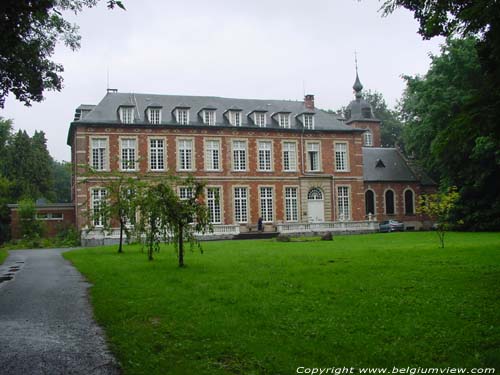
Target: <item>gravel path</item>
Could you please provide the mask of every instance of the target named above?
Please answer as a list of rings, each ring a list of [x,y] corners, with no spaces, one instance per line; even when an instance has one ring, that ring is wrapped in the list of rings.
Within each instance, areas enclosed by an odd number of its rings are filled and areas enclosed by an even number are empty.
[[[0,280],[11,277],[12,279],[0,282],[0,374],[120,374],[117,362],[107,348],[103,333],[93,319],[92,310],[88,300],[88,292],[89,284],[82,278],[81,274],[62,257],[63,249],[50,249],[46,250],[27,250],[11,251],[9,257],[0,268]]]

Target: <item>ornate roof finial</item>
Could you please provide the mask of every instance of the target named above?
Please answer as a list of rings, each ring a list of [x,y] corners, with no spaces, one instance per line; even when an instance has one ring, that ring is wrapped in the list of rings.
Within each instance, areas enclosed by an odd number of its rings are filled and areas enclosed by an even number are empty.
[[[354,82],[353,88],[355,92],[355,96],[357,99],[362,97],[361,90],[363,89],[363,85],[361,83],[359,79],[358,72],[357,54],[355,50],[355,61],[356,77],[355,84]]]

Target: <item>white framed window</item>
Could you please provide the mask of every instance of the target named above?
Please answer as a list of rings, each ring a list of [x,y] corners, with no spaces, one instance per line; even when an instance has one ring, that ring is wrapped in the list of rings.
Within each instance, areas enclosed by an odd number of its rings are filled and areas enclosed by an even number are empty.
[[[102,188],[92,188],[91,191],[91,200],[92,220],[93,226],[98,227],[103,227],[105,223],[105,216],[104,218],[103,210],[107,194],[106,189]]]
[[[259,141],[258,144],[258,151],[259,167],[259,171],[271,171],[272,169],[272,142],[270,141]]]
[[[248,188],[244,187],[234,187],[234,207],[235,223],[248,223]]]
[[[107,146],[108,138],[91,138],[91,165],[92,169],[97,171],[101,171],[105,170],[107,166],[106,159],[107,150]]]
[[[260,187],[259,191],[260,205],[260,212],[263,222],[273,222],[273,187]]]
[[[189,109],[185,108],[177,108],[175,112],[176,116],[176,121],[181,125],[188,125],[189,123]]]
[[[211,171],[216,171],[221,169],[220,163],[220,140],[205,139],[205,169]]]
[[[364,142],[363,141],[364,146],[370,147],[373,146],[373,136],[371,131],[369,130],[368,130],[363,134],[363,138]]]
[[[264,112],[254,112],[254,122],[257,126],[262,127],[266,127],[266,113]]]
[[[179,198],[182,200],[184,200],[192,198],[193,195],[193,191],[192,187],[181,186],[180,188],[179,186]]]
[[[190,139],[178,139],[178,166],[179,170],[184,171],[189,171],[193,169],[193,141]]]
[[[230,110],[229,115],[230,124],[234,126],[242,126],[242,115],[241,111],[231,111]]]
[[[220,194],[220,187],[208,187],[207,190],[207,205],[209,213],[209,219],[210,223],[215,224],[221,224],[221,217]]]
[[[297,194],[298,189],[295,187],[285,187],[285,221],[290,222],[294,222],[298,221],[298,192]]]
[[[314,115],[312,114],[303,114],[303,124],[305,129],[314,130]]]
[[[136,168],[136,138],[120,138],[121,146],[121,170],[126,171],[134,171]]]
[[[308,171],[317,172],[315,171],[320,171],[320,143],[318,142],[310,142],[308,143],[307,144],[307,163]]]
[[[335,143],[335,163],[336,171],[348,171],[347,154],[347,143]]]
[[[149,152],[150,158],[149,156],[150,167],[149,165],[151,171],[161,171],[165,170],[165,139],[155,139],[151,138],[149,141]]]
[[[125,123],[129,124],[134,122],[134,107],[120,107],[119,110],[120,121],[123,123]]]
[[[297,158],[296,143],[294,142],[283,142],[283,170],[288,172],[297,170]]]
[[[232,144],[233,152],[233,171],[246,171],[247,159],[247,142],[239,140],[234,140]]]
[[[214,110],[203,110],[203,123],[206,125],[210,125],[212,126],[216,124],[216,111]]]
[[[160,124],[161,122],[161,108],[148,108],[147,112],[148,116],[148,119],[149,123],[154,124]]]
[[[286,113],[279,113],[278,115],[278,119],[279,127],[284,128],[290,128],[290,114]]]
[[[350,218],[350,206],[349,191],[349,187],[347,186],[338,186],[337,189],[337,195],[338,215],[338,219],[341,221],[349,220]]]

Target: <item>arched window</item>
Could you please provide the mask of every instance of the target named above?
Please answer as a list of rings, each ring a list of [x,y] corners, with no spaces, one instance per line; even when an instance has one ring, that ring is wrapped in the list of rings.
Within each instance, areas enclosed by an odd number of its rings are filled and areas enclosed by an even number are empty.
[[[371,130],[366,130],[364,134],[364,146],[370,147],[373,146],[373,136]]]
[[[385,193],[385,210],[386,214],[394,214],[395,212],[394,192],[391,190],[387,190]]]
[[[365,193],[365,203],[366,215],[370,215],[370,214],[374,215],[375,213],[375,196],[373,191],[371,190],[367,190]]]
[[[323,200],[323,195],[320,189],[316,188],[312,188],[308,193],[308,200]]]
[[[413,215],[414,213],[414,194],[412,190],[408,189],[404,192],[405,212],[405,214],[408,215]]]

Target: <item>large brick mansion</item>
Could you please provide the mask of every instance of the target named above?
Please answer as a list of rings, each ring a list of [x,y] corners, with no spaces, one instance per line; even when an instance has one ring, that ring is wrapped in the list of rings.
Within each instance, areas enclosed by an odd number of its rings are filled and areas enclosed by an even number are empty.
[[[206,200],[213,224],[223,227],[232,226],[238,232],[250,230],[261,217],[267,230],[304,229],[306,224],[331,223],[323,228],[334,228],[336,222],[346,226],[376,219],[396,218],[415,228],[422,226],[422,218],[415,213],[416,198],[422,193],[434,188],[434,183],[411,166],[395,148],[380,148],[380,121],[374,118],[370,105],[361,98],[362,85],[356,75],[355,98],[349,105],[347,118],[343,119],[315,107],[313,95],[306,95],[303,101],[236,99],[216,97],[161,95],[108,92],[98,105],[80,105],[70,127],[68,137],[74,168],[72,189],[76,227],[80,230],[88,226],[88,213],[107,193],[97,180],[82,178],[85,164],[95,171],[116,171],[128,174],[140,173],[147,178],[164,174],[191,175],[206,182]],[[178,191],[181,196],[187,192],[179,185]]]

